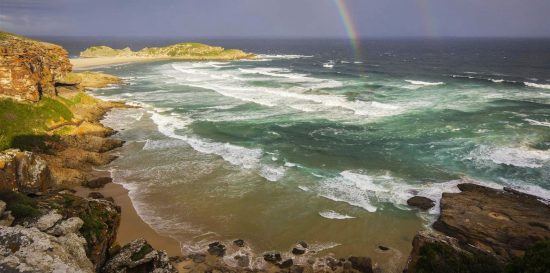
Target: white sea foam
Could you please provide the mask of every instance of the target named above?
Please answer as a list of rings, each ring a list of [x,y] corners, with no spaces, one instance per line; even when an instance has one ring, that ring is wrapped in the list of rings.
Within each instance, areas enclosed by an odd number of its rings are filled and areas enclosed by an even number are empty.
[[[323,67],[328,68],[333,68],[334,66],[334,61],[330,60],[332,61],[326,62],[328,63],[323,63]]]
[[[259,54],[256,56],[260,59],[291,59],[306,58],[310,58],[314,56],[306,55],[288,54],[278,54],[274,55],[264,54]]]
[[[532,125],[541,126],[550,127],[550,122],[544,121],[539,121],[531,119],[523,119],[526,121],[530,124]]]
[[[151,111],[151,117],[157,126],[159,131],[166,136],[184,141],[196,151],[206,154],[214,154],[219,156],[231,164],[246,169],[257,169],[260,175],[270,181],[277,181],[285,175],[285,167],[275,167],[267,165],[263,165],[259,162],[264,152],[260,149],[254,148],[248,148],[235,145],[228,143],[223,143],[211,141],[193,136],[181,135],[175,132],[184,128],[192,121],[183,119],[179,116],[168,116],[159,114]],[[147,142],[143,149],[165,148],[162,146],[178,145],[179,143],[166,141],[161,143]]]
[[[524,82],[525,85],[531,87],[545,89],[550,89],[550,84],[540,84],[528,82]]]
[[[469,155],[468,159],[472,160],[477,163],[482,165],[486,165],[491,163],[496,164],[510,165],[518,167],[531,168],[541,168],[546,164],[550,163],[550,150],[537,150],[525,147],[497,147],[486,145],[481,145],[472,151]]]
[[[409,80],[405,80],[405,81],[410,83],[414,85],[429,86],[433,86],[442,85],[445,83],[443,82],[427,82],[423,81]]]
[[[270,107],[279,106],[290,107],[297,110],[305,112],[342,109],[346,111],[351,111],[357,115],[375,117],[394,115],[405,111],[401,107],[373,101],[369,102],[363,101],[349,101],[345,96],[311,94],[307,91],[318,89],[339,87],[343,84],[338,81],[311,77],[304,74],[290,73],[285,70],[269,69],[245,69],[245,73],[259,73],[276,75],[283,78],[281,82],[291,81],[298,84],[291,88],[260,87],[249,85],[248,79],[243,78],[243,71],[237,69],[230,71],[212,70],[209,64],[193,65],[186,63],[170,64],[179,73],[172,75],[176,78],[181,78],[183,84],[212,90],[224,96],[231,97],[242,101],[251,102]]]
[[[423,196],[433,200],[437,203],[428,213],[435,214],[439,212],[439,201],[443,192],[459,192],[457,185],[464,182],[461,180],[454,180],[446,182],[434,183],[410,184],[403,180],[394,177],[387,173],[382,175],[369,175],[364,172],[350,171],[342,171],[339,176],[321,181],[320,185],[315,191],[321,196],[336,201],[345,202],[353,206],[361,207],[370,212],[375,212],[381,203],[390,203],[401,209],[409,209],[405,202],[410,198],[414,196]],[[503,188],[495,183],[487,182],[471,181],[474,183],[483,183],[483,185],[496,188]]]
[[[344,214],[341,214],[332,210],[327,210],[319,212],[319,215],[325,218],[330,219],[343,220],[347,219],[351,219],[355,218],[355,217]]]

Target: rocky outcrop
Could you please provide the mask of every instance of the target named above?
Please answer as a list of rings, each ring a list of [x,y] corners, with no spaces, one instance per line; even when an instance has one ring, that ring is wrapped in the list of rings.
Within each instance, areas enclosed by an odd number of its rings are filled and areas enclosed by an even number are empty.
[[[95,272],[104,264],[108,257],[108,250],[114,243],[116,239],[117,230],[120,223],[120,208],[113,203],[109,201],[101,199],[91,199],[83,198],[66,193],[56,193],[42,196],[35,198],[39,208],[43,210],[56,211],[40,218],[34,226],[42,229],[49,225],[44,223],[59,222],[55,219],[66,219],[55,227],[43,229],[53,234],[61,234],[70,230],[74,230],[82,220],[82,225],[79,231],[86,240],[85,252],[87,256],[93,264]],[[40,227],[36,225],[42,223]]]
[[[435,203],[434,201],[428,198],[420,196],[415,196],[407,200],[407,204],[410,206],[416,207],[422,210],[427,210],[433,207],[434,207]]]
[[[58,79],[58,85],[73,86],[78,86],[82,88],[103,88],[113,84],[119,84],[123,81],[118,77],[111,75],[99,72],[84,71],[79,73],[75,72],[67,73],[65,76]]]
[[[457,193],[444,193],[441,200],[441,211],[438,219],[433,226],[436,231],[424,231],[417,234],[413,242],[413,249],[409,258],[406,272],[410,273],[421,272],[458,272],[466,273],[485,272],[504,272],[504,268],[510,267],[510,263],[524,256],[525,252],[533,248],[538,242],[547,242],[550,238],[550,207],[547,202],[536,197],[510,189],[499,190],[474,184],[465,183],[457,185],[461,192]],[[546,260],[550,257],[548,249],[539,259]],[[532,264],[530,266],[540,267],[542,265]]]
[[[191,60],[231,60],[255,58],[254,54],[247,53],[236,49],[225,49],[222,47],[211,46],[199,43],[180,43],[163,47],[154,47],[144,48],[138,51],[133,51],[129,48],[119,49],[114,49],[107,46],[95,46],[88,48],[80,53],[80,57],[84,58],[99,57],[130,57],[128,56],[140,57],[173,58]]]
[[[44,159],[40,156],[34,153],[26,151],[22,151],[15,149],[10,149],[0,153],[0,189],[9,190],[15,190],[27,193],[34,193],[43,192],[53,186],[53,182],[51,178],[50,170]]]
[[[56,91],[55,86],[58,79],[67,73],[71,71],[71,65],[68,58],[68,52],[61,47],[53,44],[33,40],[13,35],[6,33],[0,32],[0,95],[35,102],[39,101],[42,96],[47,95],[56,95]]]
[[[426,231],[422,231],[417,234],[413,240],[413,248],[410,255],[405,272],[410,273],[424,272],[427,273],[437,273],[441,272],[450,273],[456,273],[460,272],[467,273],[476,273],[480,272],[489,273],[498,273],[503,272],[504,263],[491,254],[487,253],[480,249],[466,244],[460,244],[457,239],[436,232]]]
[[[112,257],[106,264],[102,271],[105,273],[120,273],[141,272],[164,273],[176,273],[177,271],[170,262],[166,252],[156,250],[143,239],[137,239],[121,248],[119,252]]]
[[[20,226],[14,227],[4,227],[0,228],[0,272],[9,272],[13,273],[22,272],[83,272],[90,273],[94,272],[92,263],[88,259],[85,252],[86,241],[72,229],[68,230],[59,236],[55,236],[42,231],[35,227],[28,228]]]
[[[447,235],[496,255],[505,260],[524,255],[525,250],[538,241],[550,238],[550,206],[540,201],[537,197],[510,190],[499,190],[472,184],[459,184],[460,193],[444,193],[441,200],[441,213],[438,220],[434,224],[435,229]]]

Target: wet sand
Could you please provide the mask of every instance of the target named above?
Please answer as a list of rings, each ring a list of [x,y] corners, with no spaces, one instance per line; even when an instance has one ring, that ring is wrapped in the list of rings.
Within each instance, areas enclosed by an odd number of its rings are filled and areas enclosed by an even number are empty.
[[[128,195],[128,192],[122,185],[114,183],[110,183],[101,189],[90,189],[82,187],[75,188],[77,191],[77,195],[85,197],[91,192],[100,192],[106,197],[112,197],[115,201],[116,204],[120,206],[122,211],[121,220],[117,235],[117,243],[121,245],[125,245],[133,240],[141,237],[147,240],[155,249],[162,250],[166,250],[169,256],[174,256],[182,254],[179,242],[167,236],[164,236],[159,234],[140,218],[132,204],[131,200]]]

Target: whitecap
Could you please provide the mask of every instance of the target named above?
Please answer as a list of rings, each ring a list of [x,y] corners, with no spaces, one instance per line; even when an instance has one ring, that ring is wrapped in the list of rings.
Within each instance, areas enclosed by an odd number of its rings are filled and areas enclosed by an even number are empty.
[[[525,85],[529,87],[539,88],[544,89],[550,89],[550,84],[540,84],[528,82],[524,82]]]
[[[486,145],[481,145],[472,151],[467,158],[481,165],[494,164],[510,165],[512,166],[528,168],[540,168],[549,163],[550,161],[550,150],[538,150],[525,147],[497,147]]]
[[[531,119],[523,119],[526,121],[530,124],[533,125],[537,126],[541,126],[550,127],[550,122],[544,121],[539,121]]]
[[[443,85],[445,83],[443,82],[427,82],[423,81],[409,80],[405,80],[405,81],[410,83],[414,85],[431,86]]]
[[[327,210],[319,212],[319,215],[325,218],[330,219],[343,220],[347,219],[351,219],[355,218],[355,217],[344,214],[341,214],[332,210]]]

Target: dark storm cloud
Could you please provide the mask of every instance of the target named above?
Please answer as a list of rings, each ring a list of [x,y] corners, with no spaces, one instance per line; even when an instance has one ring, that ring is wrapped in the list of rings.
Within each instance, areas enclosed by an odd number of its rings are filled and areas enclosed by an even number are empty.
[[[17,33],[39,35],[113,35],[136,36],[219,36],[256,37],[344,37],[346,33],[334,1],[330,0],[157,0],[0,0],[0,28]],[[550,36],[550,20],[547,14],[550,10],[550,1],[546,0],[386,0],[346,0],[349,11],[359,34],[366,37],[389,36]]]

